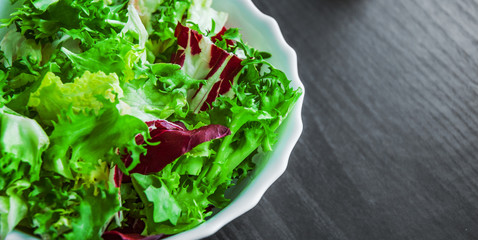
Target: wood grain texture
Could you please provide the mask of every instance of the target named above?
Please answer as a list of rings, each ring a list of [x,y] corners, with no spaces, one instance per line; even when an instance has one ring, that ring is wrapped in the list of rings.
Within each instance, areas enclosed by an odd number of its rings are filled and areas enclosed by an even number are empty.
[[[306,94],[303,112],[304,132],[290,159],[287,171],[267,192],[257,207],[226,226],[209,239],[365,239],[478,239],[478,0],[448,1],[420,0],[253,0],[260,9],[277,20],[286,39],[298,54],[300,76],[306,88]]]

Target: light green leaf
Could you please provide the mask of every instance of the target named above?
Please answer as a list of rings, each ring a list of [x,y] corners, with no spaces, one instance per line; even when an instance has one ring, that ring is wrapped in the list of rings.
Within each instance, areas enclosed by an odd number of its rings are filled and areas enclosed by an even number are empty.
[[[113,73],[108,75],[102,72],[92,73],[87,71],[80,77],[74,79],[74,82],[64,84],[53,72],[48,72],[43,79],[39,88],[31,94],[28,105],[36,109],[43,123],[51,125],[51,121],[56,121],[58,115],[61,111],[70,107],[76,112],[83,112],[87,110],[93,110],[97,112],[105,105],[98,98],[98,96],[112,102],[116,101],[117,97],[122,97],[123,91],[119,85],[119,81],[117,75]]]
[[[167,189],[164,185],[159,188],[157,188],[150,186],[144,191],[147,199],[154,204],[153,210],[154,212],[153,218],[155,222],[162,222],[168,220],[174,225],[176,225],[180,214],[181,210],[176,202],[174,198],[171,197]]]
[[[56,3],[60,0],[34,0],[36,1],[32,1],[33,5],[39,10],[43,12],[51,5]]]
[[[81,199],[79,206],[76,209],[79,215],[78,217],[73,219],[71,225],[73,231],[71,233],[65,234],[65,238],[73,240],[84,239],[100,240],[103,232],[103,228],[114,216],[120,209],[120,205],[118,195],[118,189],[114,187],[112,183],[106,186],[97,185],[96,188],[92,187],[79,191]]]
[[[41,157],[43,151],[45,151],[49,144],[49,139],[41,126],[36,121],[17,114],[5,107],[0,109],[0,167],[0,179],[10,176],[9,180],[7,182],[18,179],[25,178],[24,174],[26,173],[31,182],[39,179],[40,170],[42,162]],[[4,187],[0,184],[0,191]]]
[[[10,186],[6,192],[6,196],[0,195],[0,239],[4,239],[7,234],[13,230],[16,226],[27,214],[28,210],[27,205],[22,196],[24,190],[30,187],[30,184],[26,181],[20,180],[10,184]]]

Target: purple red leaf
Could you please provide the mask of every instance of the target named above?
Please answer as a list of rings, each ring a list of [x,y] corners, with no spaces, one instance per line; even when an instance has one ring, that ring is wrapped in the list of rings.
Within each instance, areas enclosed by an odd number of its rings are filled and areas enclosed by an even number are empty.
[[[178,40],[178,48],[177,52],[173,54],[171,61],[181,66],[184,71],[193,78],[200,79],[204,79],[208,80],[205,85],[201,85],[199,89],[191,95],[189,103],[192,110],[196,113],[200,111],[207,110],[219,95],[233,96],[232,87],[243,67],[241,63],[242,59],[233,54],[226,51],[216,46],[213,41],[222,39],[222,35],[228,29],[224,28],[215,36],[210,39],[201,35],[196,31],[180,24],[178,24],[175,31],[175,35]]]
[[[151,139],[147,142],[154,143],[160,142],[157,144],[146,145],[147,153],[140,156],[140,163],[133,168],[129,173],[135,173],[148,174],[161,171],[164,167],[192,149],[198,145],[205,142],[224,137],[231,134],[230,129],[221,125],[210,125],[201,127],[193,130],[189,130],[180,122],[174,123],[164,120],[146,121],[149,128]],[[115,179],[116,186],[119,187],[123,179],[123,174],[116,166]],[[137,135],[135,140],[138,145],[147,144],[142,135]],[[124,158],[124,162],[127,168],[132,163],[132,159],[129,155]]]

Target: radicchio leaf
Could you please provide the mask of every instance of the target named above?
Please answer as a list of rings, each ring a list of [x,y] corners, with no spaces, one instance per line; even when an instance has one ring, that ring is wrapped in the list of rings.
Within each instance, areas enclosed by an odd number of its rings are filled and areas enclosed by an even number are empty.
[[[208,80],[205,85],[201,85],[197,91],[190,94],[189,99],[190,108],[196,113],[206,110],[219,95],[223,95],[233,97],[232,85],[235,83],[243,67],[241,63],[243,61],[239,57],[222,49],[217,46],[208,38],[200,34],[196,31],[182,25],[179,22],[175,31],[175,35],[178,40],[178,50],[172,57],[172,62],[181,65],[183,70],[189,75],[196,79],[204,79]],[[221,32],[224,33],[226,29],[223,29],[219,34],[213,37],[213,40],[221,39]]]
[[[158,172],[162,170],[167,165],[184,154],[188,152],[201,143],[224,137],[231,134],[230,129],[221,125],[210,125],[198,128],[199,129],[189,130],[180,122],[173,123],[165,120],[146,121],[149,128],[151,139],[147,142],[154,143],[160,142],[157,144],[152,144],[145,147],[147,151],[146,155],[140,155],[140,163],[133,168],[129,173],[135,173],[148,174]],[[123,177],[122,173],[116,166],[115,179],[116,186],[119,187]],[[137,135],[135,140],[138,145],[142,145],[146,143],[142,135]],[[133,162],[131,156],[126,156],[123,161],[127,167]]]

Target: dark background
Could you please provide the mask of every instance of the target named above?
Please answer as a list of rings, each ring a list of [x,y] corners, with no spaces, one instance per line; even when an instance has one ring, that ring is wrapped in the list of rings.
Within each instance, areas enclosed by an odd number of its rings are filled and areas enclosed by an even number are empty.
[[[230,223],[209,239],[431,239],[478,239],[478,1],[468,0],[451,1],[444,0],[253,0],[259,9],[277,20],[288,43],[297,51],[300,76],[306,91],[303,113],[304,131],[292,154],[287,171],[266,193],[256,208]]]

